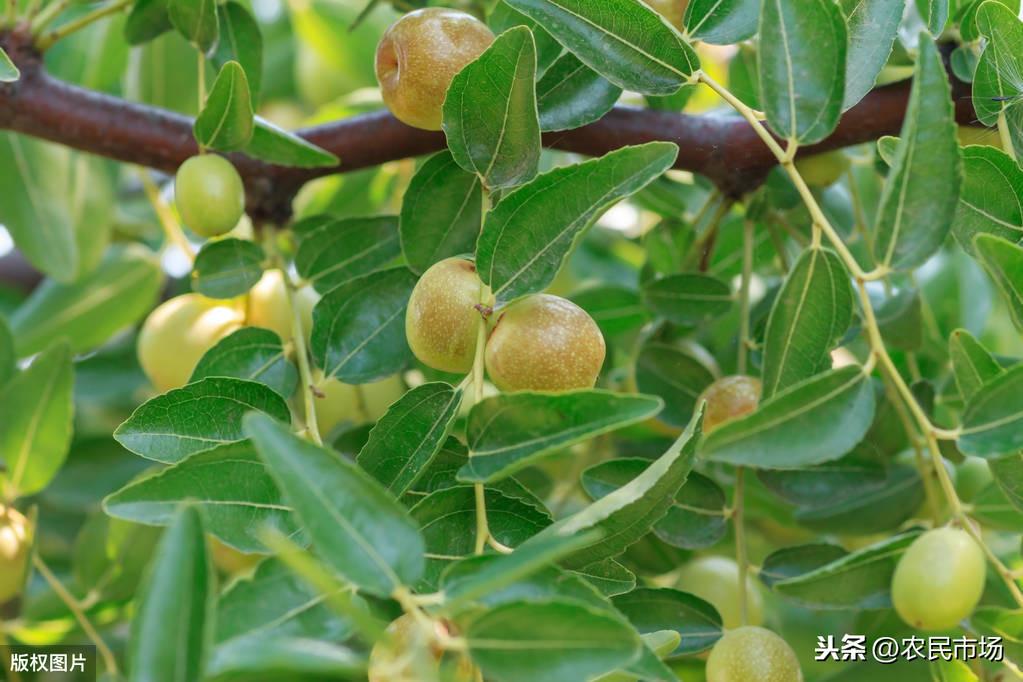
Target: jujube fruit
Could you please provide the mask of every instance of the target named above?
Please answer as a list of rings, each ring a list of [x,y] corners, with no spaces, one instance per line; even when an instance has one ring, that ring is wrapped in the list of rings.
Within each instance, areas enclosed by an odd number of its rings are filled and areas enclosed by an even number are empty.
[[[472,367],[477,344],[479,327],[482,322],[481,313],[475,308],[481,301],[482,285],[472,262],[458,258],[449,258],[430,267],[422,276],[413,290],[406,313],[406,335],[410,348],[419,360],[429,367],[446,372],[467,373]]]
[[[384,34],[376,51],[376,73],[385,104],[398,119],[411,126],[429,130],[441,130],[444,99],[454,76],[487,49],[495,37],[485,24],[467,13],[443,8],[433,7],[410,12],[397,21]]]
[[[215,237],[231,231],[238,223],[244,212],[245,195],[242,180],[233,165],[222,157],[212,154],[204,154],[187,159],[177,171],[175,182],[175,201],[183,223],[197,234],[204,237]]]
[[[260,280],[249,292],[247,301],[246,320],[249,326],[265,328],[275,332],[285,344],[293,339],[293,316],[291,304],[282,272],[275,269],[266,271]],[[319,297],[311,287],[303,287],[295,292],[295,301],[299,308],[306,339],[310,336],[312,325],[312,311]]]
[[[209,535],[209,547],[214,565],[222,572],[230,576],[246,573],[252,569],[261,562],[264,556],[257,554],[246,554],[224,543],[214,536]]]
[[[137,349],[140,365],[156,389],[163,392],[185,385],[203,355],[219,341],[243,326],[244,316],[239,309],[194,293],[188,293],[169,300],[157,307],[144,322],[138,338]]]
[[[475,669],[466,657],[452,654],[445,655],[419,623],[407,613],[394,621],[386,629],[387,637],[377,642],[371,650],[368,665],[368,682],[418,682],[425,679],[431,680],[435,679],[447,682],[473,682]],[[436,622],[434,627],[443,628],[442,623]]]
[[[827,187],[838,181],[850,167],[850,159],[840,151],[834,151],[800,158],[796,160],[795,167],[807,184],[813,187]]]
[[[762,385],[759,379],[743,375],[734,375],[717,380],[704,390],[699,399],[706,400],[705,414],[703,424],[703,431],[707,433],[729,421],[743,417],[755,411],[758,407],[761,395]]]
[[[749,626],[727,631],[713,647],[707,662],[707,682],[802,682],[803,675],[794,651],[783,639],[774,633],[761,627]]]
[[[568,300],[548,294],[537,294],[522,299],[512,304],[501,313],[489,337],[485,352],[486,368],[494,384],[503,391],[533,390],[552,391],[593,388],[603,365],[606,349],[604,339],[594,320],[580,307]]]
[[[965,530],[946,527],[922,533],[907,549],[899,561],[892,580],[892,598],[895,609],[905,623],[921,630],[945,630],[953,627],[973,612],[983,593],[985,581],[985,559],[982,549]]]
[[[987,461],[978,457],[967,457],[955,469],[955,488],[961,500],[968,502],[972,501],[979,493],[992,483],[994,479]]]
[[[318,428],[324,436],[340,424],[347,422],[353,425],[376,421],[387,411],[388,407],[404,395],[405,385],[400,376],[396,375],[374,382],[357,386],[344,383],[334,379],[322,380],[322,373],[318,369],[314,373],[314,380],[320,393],[315,402]]]
[[[683,20],[688,2],[688,0],[643,0],[644,3],[666,18],[671,25],[680,30],[684,29]]]
[[[31,525],[26,517],[11,507],[0,506],[0,606],[19,595],[23,588],[30,555],[32,541]]]
[[[743,624],[738,589],[739,568],[736,562],[726,557],[711,556],[698,558],[686,564],[679,572],[677,584],[680,589],[695,595],[708,602],[715,607],[721,616],[725,629],[736,628]],[[751,575],[747,575],[746,588],[747,622],[751,625],[760,625],[763,620],[763,599]]]

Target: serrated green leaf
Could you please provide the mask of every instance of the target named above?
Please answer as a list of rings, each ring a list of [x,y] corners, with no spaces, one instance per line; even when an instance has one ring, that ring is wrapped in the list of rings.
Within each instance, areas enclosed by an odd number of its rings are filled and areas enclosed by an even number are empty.
[[[733,301],[731,289],[726,283],[716,278],[696,273],[688,273],[665,276],[645,283],[642,290],[643,300],[647,308],[677,325],[690,325],[698,323],[708,318],[723,315],[731,308]]]
[[[341,162],[337,156],[295,134],[286,131],[257,116],[254,120],[254,125],[252,138],[242,151],[248,156],[271,163],[298,168],[326,168],[338,166]]]
[[[254,119],[252,99],[245,71],[238,62],[229,61],[221,68],[204,105],[193,127],[194,136],[199,144],[205,148],[228,152],[245,148],[253,137]],[[176,3],[182,0],[171,0]]]
[[[935,253],[945,240],[955,215],[961,180],[961,164],[948,76],[934,43],[930,38],[921,35],[920,46],[910,99],[896,154],[886,180],[875,222],[875,254],[880,264],[898,269],[914,268],[922,264]]]
[[[253,103],[258,102],[262,83],[263,61],[263,39],[261,30],[257,21],[250,11],[241,3],[234,0],[230,0],[217,7],[220,30],[220,39],[210,61],[217,67],[221,68],[230,61],[238,62],[245,72]]]
[[[1023,194],[1023,171],[1010,156],[995,147],[972,145],[963,148],[963,180],[952,230],[958,244],[971,255],[975,253],[973,241],[978,234],[991,234],[1017,242],[1023,241],[1023,203],[1020,198]]]
[[[763,374],[763,400],[832,366],[830,352],[844,336],[852,320],[853,310],[853,298],[849,274],[840,258],[830,249],[812,248],[805,250],[792,268],[776,298],[767,323],[764,345]]]
[[[332,376],[346,383],[361,384],[381,379],[402,369],[412,357],[405,336],[404,320],[408,301],[416,282],[415,276],[404,267],[375,272],[342,284],[324,296],[314,309],[311,348],[314,359],[326,376]]]
[[[508,194],[487,216],[476,249],[478,273],[500,301],[508,301],[523,295],[543,290],[554,278],[578,237],[615,203],[639,190],[672,166],[678,153],[678,147],[671,143],[655,142],[618,150],[598,159],[556,169],[541,175],[528,184]]]
[[[10,323],[18,354],[23,357],[38,352],[58,339],[68,339],[74,352],[90,352],[145,316],[152,308],[164,281],[158,260],[146,248],[132,247],[110,249],[98,267],[86,276],[73,283],[64,284],[51,280],[44,281],[11,316]]]
[[[492,397],[474,405],[469,414],[466,430],[470,456],[468,463],[459,471],[459,480],[480,483],[490,483],[506,477],[548,455],[569,446],[654,416],[664,405],[658,397],[619,394],[600,390],[587,390],[556,394],[546,393],[519,392]]]
[[[780,137],[806,144],[819,141],[832,132],[837,124],[844,96],[847,35],[845,20],[839,7],[833,0],[762,0],[759,28],[760,35],[777,37],[760,43],[758,54],[758,74],[761,103],[770,126]]]
[[[612,559],[605,559],[575,570],[572,573],[581,577],[606,597],[627,593],[635,588],[637,584],[637,579],[634,573],[620,563]]]
[[[631,592],[614,597],[612,602],[642,634],[668,629],[677,632],[682,640],[670,655],[675,656],[690,655],[710,648],[723,634],[721,617],[711,604],[691,594],[673,589],[640,588]]]
[[[127,43],[134,46],[146,43],[174,28],[169,16],[169,0],[137,0],[132,6],[125,24],[124,33]]]
[[[70,347],[62,340],[39,355],[28,368],[12,378],[0,393],[0,459],[7,469],[0,472],[0,486],[7,500],[39,492],[47,486],[61,468],[67,455],[73,431],[72,420],[74,409],[72,398],[73,375]]]
[[[816,543],[783,548],[775,551],[765,558],[758,576],[764,584],[772,588],[776,583],[803,575],[848,556],[849,552],[837,545],[826,543]]]
[[[0,83],[9,83],[16,82],[20,77],[20,71],[4,50],[0,47]]]
[[[354,464],[324,449],[297,437],[285,426],[264,415],[253,414],[245,418],[245,430],[291,505],[320,556],[347,580],[370,594],[387,597],[399,586],[414,584],[422,574],[424,567],[424,540],[414,522],[400,505],[373,479]]]
[[[188,502],[203,512],[207,531],[238,551],[249,553],[267,551],[258,536],[267,525],[289,536],[296,532],[291,508],[283,502],[281,494],[262,461],[248,441],[242,441],[197,454],[150,476],[131,483],[104,500],[104,509],[112,516],[145,524],[161,526],[169,524],[180,506]]]
[[[295,367],[287,358],[280,337],[270,330],[252,327],[246,327],[235,332],[220,341],[204,355],[193,371],[189,383],[194,383],[209,377],[231,377],[247,381],[263,383],[283,397],[288,399],[294,392],[299,377]]]
[[[831,504],[839,504],[850,498],[862,496],[883,486],[888,476],[886,464],[879,454],[876,444],[869,435],[863,443],[841,459],[819,465],[782,470],[763,470],[757,472],[758,477],[770,491],[789,503],[806,508],[825,507]],[[904,430],[900,422],[900,436]]]
[[[637,633],[620,618],[577,602],[552,600],[538,603],[522,602],[505,604],[488,611],[468,624],[465,634],[473,660],[486,676],[509,682],[563,682],[567,680],[585,680],[627,665],[637,657],[641,650],[641,641]]]
[[[985,268],[996,284],[1008,306],[1009,315],[1018,329],[1023,330],[1023,247],[997,236],[982,233],[974,239],[975,250]]]
[[[962,428],[957,442],[960,450],[965,454],[988,458],[1007,455],[1023,448],[1023,366],[1018,365],[987,381],[969,400],[962,417]]]
[[[532,33],[527,27],[517,27],[504,32],[473,62],[461,70],[452,81],[445,98],[443,127],[452,157],[462,168],[479,176],[488,188],[499,189],[523,184],[537,174],[541,144],[535,85],[537,56]]]
[[[170,464],[178,462],[193,454],[212,449],[218,446],[243,440],[242,419],[250,410],[262,412],[284,422],[290,422],[290,411],[284,399],[264,384],[225,377],[208,377],[198,382],[153,398],[142,405],[114,432],[115,439],[129,450],[143,457]]]
[[[916,467],[895,465],[891,467],[879,485],[852,495],[845,493],[839,500],[822,501],[814,505],[796,509],[795,518],[802,526],[819,533],[866,535],[888,531],[898,528],[915,514],[924,502],[924,486]]]
[[[967,331],[959,328],[950,335],[949,350],[953,370],[958,388],[964,400],[970,400],[982,386],[1002,373],[1003,369],[991,354]]]
[[[506,0],[507,4],[534,20],[584,63],[619,87],[648,95],[669,95],[679,90],[699,67],[699,61],[694,51],[676,31],[659,15],[642,3],[625,0],[610,0],[597,4],[583,0]]]
[[[403,197],[400,224],[401,249],[411,270],[420,275],[432,265],[447,258],[472,251],[479,233],[482,219],[482,186],[479,177],[462,169],[455,161],[450,152],[445,151],[428,159],[413,177]]]
[[[177,514],[161,540],[144,587],[140,593],[132,621],[131,637],[128,644],[128,678],[134,682],[172,682],[201,679],[208,655],[207,646],[213,626],[213,605],[216,592],[215,573],[208,558],[202,522],[198,510],[185,506]]]
[[[846,58],[846,69],[845,86],[842,109],[847,110],[859,102],[874,86],[879,74],[891,55],[905,4],[903,0],[840,0],[839,3],[846,15],[849,42]]]
[[[326,293],[340,285],[393,263],[400,254],[397,218],[392,216],[378,216],[363,218],[349,218],[329,221],[314,229],[303,232],[295,259],[296,268],[300,276],[307,280],[321,293]]]
[[[851,366],[821,374],[787,388],[761,404],[758,410],[750,415],[724,424],[706,436],[700,452],[706,459],[759,468],[788,468],[820,463],[840,458],[859,443],[869,428],[874,417],[875,399],[873,388],[860,367]]]
[[[532,31],[536,45],[537,55],[537,73],[542,74],[563,54],[564,50],[561,44],[556,40],[537,22],[518,11],[510,7],[507,3],[499,1],[494,6],[488,17],[489,24],[493,32],[498,35],[518,26],[526,26]]]
[[[206,55],[211,55],[219,39],[219,23],[216,4],[215,0],[168,0],[168,14],[172,24],[184,38]]]
[[[611,110],[622,94],[622,89],[614,85],[602,76],[584,64],[573,53],[565,53],[546,70],[536,87],[537,104],[539,112],[541,131],[557,131],[574,129],[598,120]]]
[[[370,432],[368,440],[357,457],[358,464],[397,497],[408,491],[425,472],[445,442],[461,403],[463,391],[441,382],[422,384],[408,392],[388,409]]]
[[[231,238],[208,242],[203,247],[194,261],[192,274],[193,288],[207,297],[221,299],[231,299],[246,293],[260,280],[263,274],[263,263],[267,259],[261,247],[252,241]]]
[[[929,33],[936,38],[941,34],[948,20],[949,14],[949,0],[916,0],[916,5],[922,19]]]
[[[691,0],[685,7],[684,23],[690,37],[710,44],[729,45],[741,42],[750,38],[756,33],[760,14],[760,0]]]
[[[974,73],[972,99],[979,122],[989,126],[997,125],[1000,114],[1023,93],[1023,84],[1020,80],[1020,75],[1023,71],[1023,24],[1013,11],[1000,2],[991,1],[982,3],[975,14],[978,33],[988,39]]]

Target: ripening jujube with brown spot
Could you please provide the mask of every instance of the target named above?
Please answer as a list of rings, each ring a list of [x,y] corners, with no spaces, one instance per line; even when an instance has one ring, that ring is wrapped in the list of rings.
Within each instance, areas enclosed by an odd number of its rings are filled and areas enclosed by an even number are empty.
[[[761,397],[762,385],[758,378],[742,375],[734,375],[717,380],[704,390],[698,399],[706,401],[703,429],[705,433],[709,432],[730,421],[749,415],[757,409]]]
[[[441,130],[444,99],[454,76],[487,49],[494,39],[493,33],[483,22],[464,12],[436,7],[412,11],[393,24],[383,35],[376,52],[376,74],[385,104],[398,119],[411,126],[429,130]]]
[[[483,287],[472,262],[461,258],[449,258],[430,267],[422,276],[413,290],[406,312],[406,335],[410,348],[419,360],[433,369],[456,373],[467,373],[473,365],[482,317],[476,306],[480,304]]]
[[[542,391],[561,391],[590,388],[594,386],[604,362],[606,350],[604,339],[594,320],[580,307],[568,300],[548,294],[535,294],[514,302],[501,312],[487,342],[485,354],[486,368],[493,383],[503,391],[537,390]]]

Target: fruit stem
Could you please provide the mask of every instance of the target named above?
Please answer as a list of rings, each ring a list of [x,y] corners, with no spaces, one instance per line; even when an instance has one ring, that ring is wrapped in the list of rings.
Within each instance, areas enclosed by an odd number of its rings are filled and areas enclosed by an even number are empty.
[[[194,263],[196,255],[195,250],[184,234],[182,229],[166,201],[162,197],[159,190],[153,180],[148,169],[139,168],[139,176],[145,193],[155,213],[168,241],[177,246],[188,259],[190,263]]]
[[[740,607],[741,624],[745,626],[748,622],[747,578],[749,571],[744,520],[744,509],[745,467],[736,466],[732,521],[734,525],[735,539],[736,559],[739,570],[738,575],[738,599]]]
[[[119,676],[118,667],[114,654],[95,628],[85,613],[80,603],[65,587],[49,568],[37,553],[33,553],[33,564],[60,599],[67,606],[86,635],[96,647],[104,663],[107,673],[116,680]]]
[[[96,9],[58,27],[36,41],[37,48],[41,51],[45,51],[58,41],[82,29],[103,18],[117,13],[130,6],[134,0],[116,0],[116,1]],[[12,0],[13,4],[17,0]]]
[[[473,398],[473,404],[477,404],[482,400],[484,392],[484,371],[485,349],[487,337],[486,332],[486,321],[481,313],[478,325],[476,349],[472,372]],[[484,484],[477,482],[474,486],[476,515],[476,527],[475,554],[479,555],[483,553],[487,544],[491,539],[487,513]],[[489,296],[489,291],[481,291],[481,299],[486,300]]]

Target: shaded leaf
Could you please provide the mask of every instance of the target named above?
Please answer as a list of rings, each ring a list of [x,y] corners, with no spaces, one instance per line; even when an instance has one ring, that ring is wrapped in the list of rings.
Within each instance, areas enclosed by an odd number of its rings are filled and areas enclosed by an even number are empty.
[[[950,335],[949,349],[954,375],[960,392],[964,400],[970,400],[982,386],[1002,373],[1002,368],[992,355],[967,331],[959,328]]]
[[[261,30],[255,17],[243,4],[234,0],[230,0],[218,6],[217,10],[220,29],[220,38],[211,59],[216,67],[221,68],[230,61],[238,62],[244,70],[253,102],[258,102],[262,83],[263,61],[263,39]]]
[[[759,22],[761,0],[692,0],[686,5],[684,23],[691,37],[710,44],[729,45],[741,42],[754,36]]]
[[[141,45],[154,39],[173,28],[168,12],[169,6],[169,0],[137,0],[132,6],[125,24],[124,31],[125,39],[129,45]]]
[[[171,23],[178,31],[184,37],[206,55],[211,55],[219,39],[219,23],[215,0],[168,0],[168,13]]]
[[[1002,294],[1007,304],[1009,314],[1018,329],[1023,330],[1023,247],[997,236],[981,234],[974,239],[974,246],[980,260]]]
[[[622,89],[614,85],[602,76],[584,64],[573,53],[565,53],[548,68],[537,84],[536,91],[541,130],[546,131],[568,130],[580,127],[598,120],[611,110],[622,94]]]
[[[645,305],[655,313],[678,325],[689,325],[699,323],[707,318],[723,315],[732,307],[732,295],[730,287],[723,281],[706,275],[690,273],[665,276],[648,282],[643,287],[642,294]]]
[[[642,344],[636,361],[635,376],[638,391],[659,396],[665,401],[665,408],[658,416],[659,420],[681,429],[690,419],[696,407],[699,396],[716,378],[714,370],[706,364],[692,348],[651,338]]]
[[[959,245],[969,253],[974,254],[974,237],[979,234],[991,234],[1019,243],[1023,238],[1023,203],[1020,198],[1023,194],[1023,171],[1009,155],[994,147],[988,146],[973,145],[963,148],[963,180],[952,230]]]
[[[710,648],[723,634],[722,618],[711,604],[691,594],[673,589],[639,588],[631,592],[614,597],[612,602],[642,634],[668,629],[677,632],[681,637],[681,641],[670,655],[677,656],[693,654]]]
[[[960,450],[965,454],[989,458],[1010,454],[1023,448],[1023,366],[1018,365],[987,381],[969,400],[962,417],[962,428],[957,442]]]
[[[230,377],[264,384],[283,397],[288,398],[294,393],[298,380],[298,373],[293,364],[287,359],[280,337],[270,330],[252,327],[245,327],[231,334],[220,341],[204,355],[193,371],[189,383],[194,383],[210,377]]]
[[[838,0],[846,16],[849,43],[845,61],[846,75],[842,110],[847,110],[859,102],[874,86],[879,74],[891,55],[905,4],[903,0]]]
[[[303,232],[295,258],[297,272],[321,293],[326,293],[340,285],[384,267],[396,260],[400,254],[397,218],[390,216],[363,217],[327,221],[317,228]]]

